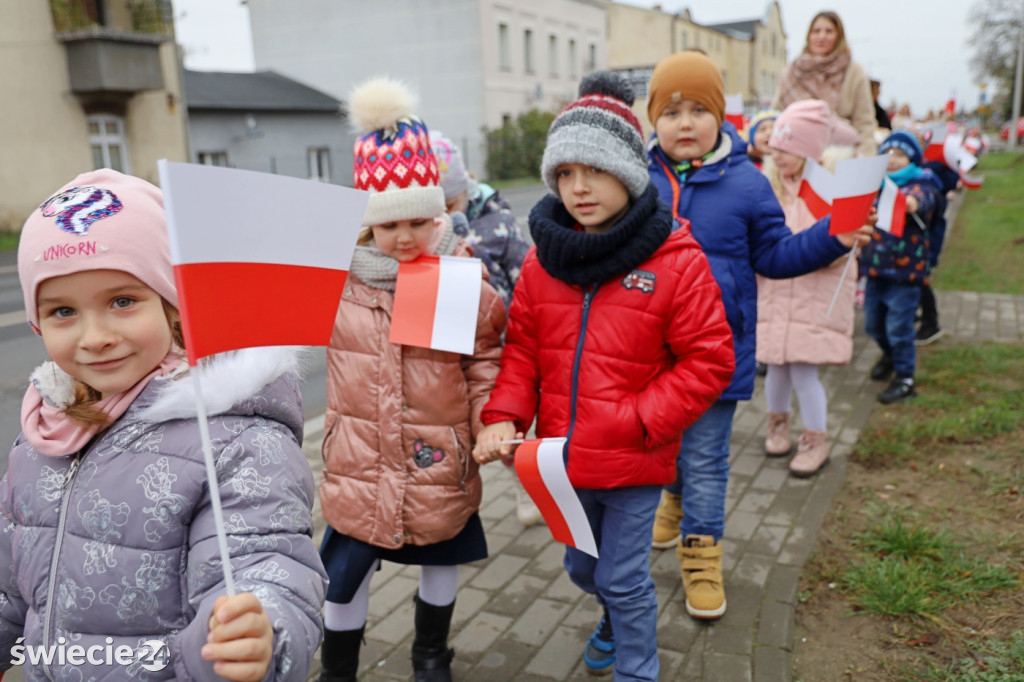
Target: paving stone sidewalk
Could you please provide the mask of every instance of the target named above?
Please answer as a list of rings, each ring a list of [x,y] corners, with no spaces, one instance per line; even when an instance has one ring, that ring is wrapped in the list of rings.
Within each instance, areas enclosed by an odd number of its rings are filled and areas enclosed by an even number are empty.
[[[786,458],[767,458],[763,453],[766,416],[762,378],[751,401],[739,403],[733,429],[724,552],[728,610],[723,618],[711,624],[696,622],[685,613],[678,563],[673,550],[653,550],[650,557],[659,605],[658,636],[662,680],[702,680],[712,682],[790,682],[797,581],[836,491],[844,480],[847,458],[884,385],[867,377],[879,351],[863,332],[863,317],[858,311],[853,360],[848,366],[824,368],[820,374],[829,396],[830,465],[814,478],[801,480],[788,475]],[[552,541],[546,526],[523,528],[516,519],[511,475],[498,463],[482,468],[485,483],[482,514],[491,557],[462,567],[453,628],[454,678],[461,681],[505,682],[578,681],[592,679],[582,664],[582,650],[600,616],[598,605],[569,581],[562,567],[563,546]],[[366,643],[362,649],[360,681],[411,680],[409,653],[413,631],[413,598],[418,582],[418,568],[386,564],[373,580]],[[1024,299],[1007,296],[939,291],[940,319],[948,339],[1016,341],[1024,340]],[[319,438],[313,437],[305,447],[312,466],[320,468]]]

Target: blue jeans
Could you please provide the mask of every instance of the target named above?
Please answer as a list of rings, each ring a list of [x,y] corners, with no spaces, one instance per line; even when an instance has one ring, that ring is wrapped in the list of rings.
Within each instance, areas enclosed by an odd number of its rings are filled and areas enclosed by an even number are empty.
[[[677,461],[678,473],[677,480],[666,488],[670,493],[682,496],[683,519],[680,525],[682,535],[711,535],[717,543],[724,535],[726,494],[729,475],[729,444],[736,402],[732,400],[718,400],[701,417],[684,432],[681,447]]]
[[[599,559],[568,546],[563,563],[571,580],[585,592],[596,595],[599,602],[608,609],[615,641],[616,657],[614,668],[614,681],[658,681],[659,670],[656,639],[658,606],[649,563],[651,531],[660,497],[660,486],[639,486],[601,490],[576,489],[591,526],[598,549]]]
[[[897,377],[913,377],[915,373],[916,357],[914,324],[916,311],[920,302],[921,290],[919,285],[874,278],[869,278],[866,285],[864,309],[865,313],[865,331],[879,346],[884,353],[891,358]]]

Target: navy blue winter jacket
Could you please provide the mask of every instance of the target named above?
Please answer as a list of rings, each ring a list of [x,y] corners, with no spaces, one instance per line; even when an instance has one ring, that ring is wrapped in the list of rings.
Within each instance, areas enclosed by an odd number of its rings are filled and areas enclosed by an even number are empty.
[[[674,215],[688,219],[694,236],[704,251],[720,289],[734,339],[735,371],[732,381],[720,397],[724,400],[745,400],[750,398],[754,388],[757,287],[755,273],[773,279],[790,278],[820,269],[849,252],[837,238],[828,235],[830,217],[824,218],[809,229],[795,234],[786,226],[783,212],[768,181],[748,159],[746,145],[727,121],[723,126],[719,145],[712,156],[683,183],[679,182],[671,161],[653,139],[648,146],[649,174],[662,199],[672,207]]]

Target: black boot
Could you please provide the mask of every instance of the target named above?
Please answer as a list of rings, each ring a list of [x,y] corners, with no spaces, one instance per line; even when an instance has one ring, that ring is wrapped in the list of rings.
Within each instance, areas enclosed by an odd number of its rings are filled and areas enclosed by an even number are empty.
[[[356,630],[340,631],[325,629],[325,636],[321,651],[322,670],[318,682],[356,682],[359,658],[359,651],[362,643],[365,627]]]
[[[435,606],[422,601],[417,595],[413,597],[416,606],[415,617],[415,635],[412,647],[412,660],[415,682],[452,682],[450,666],[455,651],[448,647],[448,638],[454,607],[454,602],[446,606]]]

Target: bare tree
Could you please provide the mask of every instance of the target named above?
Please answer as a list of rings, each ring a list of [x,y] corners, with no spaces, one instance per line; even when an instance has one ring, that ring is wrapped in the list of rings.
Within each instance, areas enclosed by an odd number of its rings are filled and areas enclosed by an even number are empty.
[[[969,23],[972,27],[969,43],[975,51],[969,62],[975,76],[980,80],[988,80],[995,83],[1000,94],[992,106],[1007,118],[1010,114],[1018,40],[1024,14],[1024,3],[1020,0],[977,0],[972,7]]]

